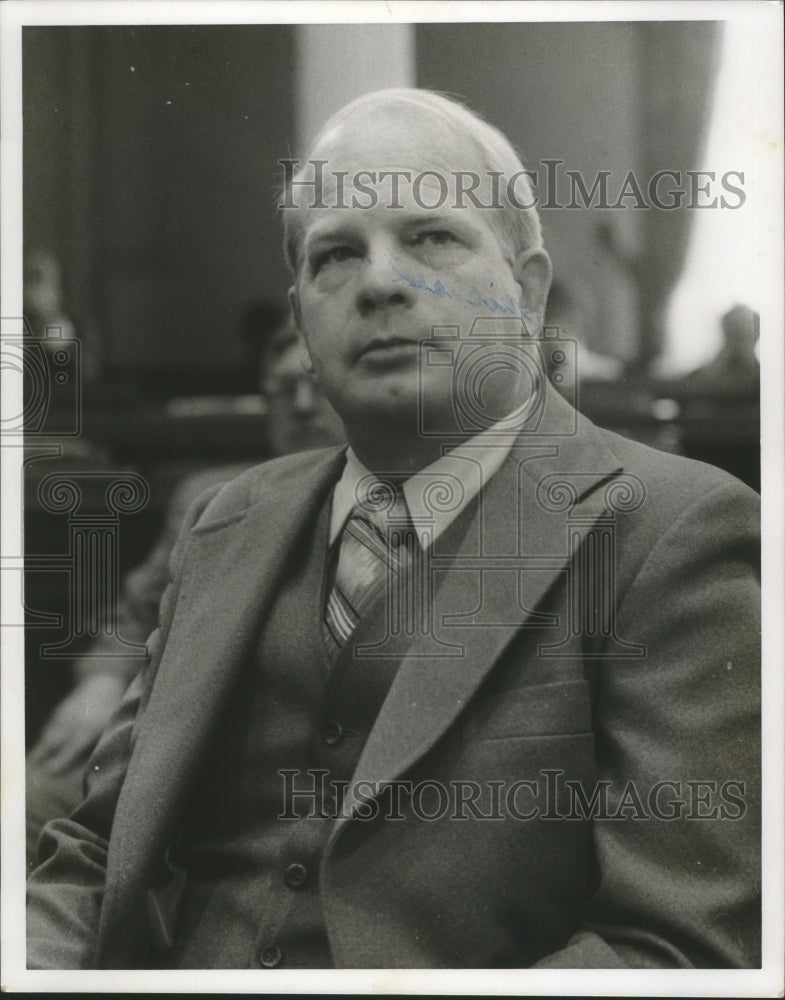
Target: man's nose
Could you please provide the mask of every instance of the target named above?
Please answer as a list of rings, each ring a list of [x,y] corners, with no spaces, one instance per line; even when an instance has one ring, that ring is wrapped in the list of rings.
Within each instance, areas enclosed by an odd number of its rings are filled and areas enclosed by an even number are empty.
[[[369,246],[366,257],[360,270],[356,298],[357,308],[361,315],[367,315],[377,310],[398,307],[408,307],[414,303],[413,285],[411,276],[403,277],[394,247],[390,246],[385,242]]]

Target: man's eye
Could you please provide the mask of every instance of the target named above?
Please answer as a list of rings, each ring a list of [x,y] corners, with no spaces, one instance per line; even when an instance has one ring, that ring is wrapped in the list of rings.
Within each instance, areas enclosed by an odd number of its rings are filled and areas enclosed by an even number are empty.
[[[332,265],[341,264],[359,257],[359,251],[349,246],[340,245],[331,248],[317,255],[312,265],[314,273]]]
[[[458,241],[450,231],[437,230],[439,231],[427,231],[417,234],[412,240],[412,244],[417,246],[434,247],[440,247],[449,245]]]

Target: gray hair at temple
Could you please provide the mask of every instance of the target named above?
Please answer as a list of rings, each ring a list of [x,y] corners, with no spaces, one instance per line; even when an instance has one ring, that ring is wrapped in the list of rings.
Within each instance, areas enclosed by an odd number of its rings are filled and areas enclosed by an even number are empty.
[[[467,143],[476,157],[476,168],[488,174],[495,172],[507,177],[518,174],[516,190],[527,207],[514,206],[507,196],[506,184],[499,184],[499,201],[502,207],[491,209],[491,219],[500,236],[507,251],[514,257],[521,252],[543,246],[541,226],[529,177],[525,175],[522,160],[504,134],[461,103],[433,91],[413,88],[396,88],[372,92],[361,96],[343,107],[327,121],[313,142],[311,151],[304,164],[315,158],[320,147],[337,136],[342,126],[355,116],[386,110],[404,112],[445,128],[454,138]],[[287,263],[295,274],[299,272],[305,219],[303,210],[284,211],[284,249]],[[294,184],[302,181],[305,172],[303,167],[291,179]]]

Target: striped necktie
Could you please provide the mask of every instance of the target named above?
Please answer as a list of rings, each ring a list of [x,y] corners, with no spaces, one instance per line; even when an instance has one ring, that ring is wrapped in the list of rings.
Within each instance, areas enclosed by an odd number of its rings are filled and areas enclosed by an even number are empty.
[[[411,551],[412,526],[405,500],[400,490],[393,490],[387,483],[379,483],[352,510],[342,532],[334,580],[325,608],[324,629],[328,650],[335,656],[345,643],[364,614],[386,587],[396,586],[401,572],[405,567]]]

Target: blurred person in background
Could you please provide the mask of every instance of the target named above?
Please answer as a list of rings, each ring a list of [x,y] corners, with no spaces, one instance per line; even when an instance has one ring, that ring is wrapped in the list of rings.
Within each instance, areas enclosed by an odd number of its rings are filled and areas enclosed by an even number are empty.
[[[340,419],[310,374],[303,369],[302,353],[294,326],[289,321],[272,334],[261,353],[258,372],[259,384],[266,408],[266,422],[267,442],[272,457],[281,456],[320,447],[326,447],[344,441],[345,435]]]
[[[24,315],[36,339],[48,351],[56,351],[60,340],[78,339],[81,347],[80,377],[85,388],[91,387],[100,374],[102,362],[99,339],[93,322],[89,317],[79,316],[76,323],[70,313],[67,296],[64,288],[63,267],[57,255],[49,249],[37,248],[25,255],[23,270],[23,301]]]
[[[59,329],[63,338],[72,338],[76,336],[76,328],[65,308],[63,298],[62,269],[57,256],[48,250],[38,249],[25,256],[23,277],[24,283],[24,314],[36,336],[41,339],[45,339],[46,330],[53,327]]]
[[[760,333],[760,315],[746,304],[736,304],[721,317],[722,342],[717,353],[710,361],[686,375],[677,385],[678,395],[731,396],[755,396],[759,393],[760,377],[760,365],[758,357],[758,345]]]
[[[102,656],[99,639],[87,655],[76,662],[73,668],[74,688],[55,709],[28,755],[26,783],[26,831],[28,867],[32,867],[39,833],[48,819],[67,815],[81,799],[84,767],[96,743],[140,665],[138,657]],[[265,451],[276,456],[342,443],[345,437],[340,419],[302,365],[300,344],[288,313],[276,304],[262,299],[249,305],[241,316],[240,331],[265,407]],[[124,577],[118,611],[118,633],[127,641],[143,644],[156,626],[159,604],[167,582],[170,553],[188,508],[208,487],[231,480],[250,465],[249,461],[202,469],[179,482],[167,506],[164,528],[146,558]]]
[[[678,409],[681,449],[690,457],[720,466],[746,483],[758,493],[761,488],[760,439],[760,363],[758,357],[760,322],[759,313],[746,304],[736,304],[720,317],[721,342],[717,353],[706,363],[683,376],[661,380],[659,387],[660,394],[669,398]]]

